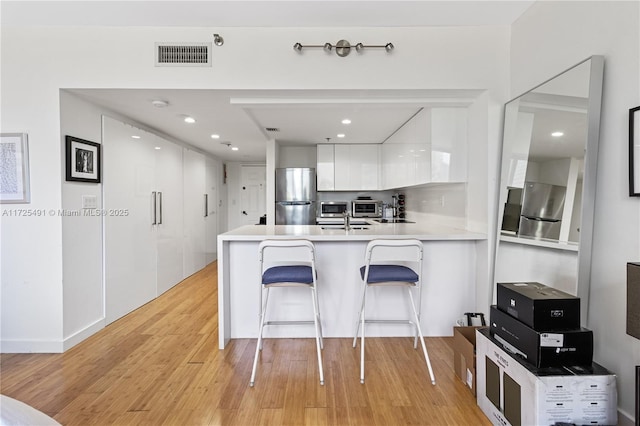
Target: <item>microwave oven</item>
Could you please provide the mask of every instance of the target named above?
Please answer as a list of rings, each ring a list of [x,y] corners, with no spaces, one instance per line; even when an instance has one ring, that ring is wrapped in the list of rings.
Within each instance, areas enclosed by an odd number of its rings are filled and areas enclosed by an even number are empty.
[[[349,201],[320,201],[320,207],[319,216],[322,218],[341,218],[344,216],[344,212],[349,212]]]
[[[352,217],[365,217],[367,218],[382,217],[382,202],[375,200],[352,200]]]

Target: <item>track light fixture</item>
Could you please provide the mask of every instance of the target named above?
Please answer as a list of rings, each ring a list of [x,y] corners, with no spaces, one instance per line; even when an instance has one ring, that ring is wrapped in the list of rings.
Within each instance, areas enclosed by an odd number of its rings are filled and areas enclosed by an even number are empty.
[[[340,40],[334,45],[328,42],[321,45],[303,45],[299,42],[296,42],[293,47],[296,52],[301,53],[304,48],[322,48],[327,52],[331,52],[335,46],[335,52],[338,56],[343,57],[349,56],[352,46],[348,40]],[[357,43],[354,47],[357,52],[362,53],[363,49],[374,48],[384,48],[387,53],[389,53],[394,49],[394,45],[391,42],[384,45],[366,45],[362,43]]]
[[[215,45],[218,46],[222,46],[224,43],[224,41],[223,37],[216,33],[217,34],[213,34],[213,40]]]

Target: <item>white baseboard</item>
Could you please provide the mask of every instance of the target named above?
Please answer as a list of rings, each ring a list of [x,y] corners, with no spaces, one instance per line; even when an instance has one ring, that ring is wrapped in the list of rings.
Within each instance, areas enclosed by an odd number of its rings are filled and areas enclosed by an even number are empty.
[[[67,350],[104,328],[106,324],[105,318],[101,318],[83,329],[65,338],[63,342],[63,351]]]
[[[63,346],[61,341],[48,341],[26,340],[2,340],[0,343],[0,353],[63,353]]]
[[[636,423],[632,419],[632,418],[629,414],[622,410],[618,409],[618,426],[635,426]]]
[[[0,353],[62,353],[99,331],[105,327],[105,319],[101,318],[83,329],[66,338],[62,341],[17,340],[0,340]]]

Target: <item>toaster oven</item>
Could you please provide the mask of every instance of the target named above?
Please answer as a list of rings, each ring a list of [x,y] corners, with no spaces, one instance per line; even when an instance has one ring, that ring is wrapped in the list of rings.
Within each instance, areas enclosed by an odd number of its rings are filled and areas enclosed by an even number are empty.
[[[373,218],[382,217],[382,205],[381,201],[373,200],[352,200],[352,217]]]

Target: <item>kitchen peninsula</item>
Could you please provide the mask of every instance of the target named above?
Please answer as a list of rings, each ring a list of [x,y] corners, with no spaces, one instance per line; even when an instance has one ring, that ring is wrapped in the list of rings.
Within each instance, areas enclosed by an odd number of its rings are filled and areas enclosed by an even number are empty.
[[[312,241],[316,247],[316,264],[318,272],[318,289],[322,326],[324,337],[351,337],[354,332],[362,289],[359,268],[363,265],[365,248],[369,241],[376,238],[400,239],[415,238],[424,243],[423,280],[421,325],[425,336],[449,336],[456,320],[466,312],[475,311],[476,257],[476,241],[486,240],[486,235],[459,228],[427,223],[378,223],[368,220],[366,224],[346,231],[337,227],[312,225],[246,225],[218,236],[218,288],[219,346],[222,350],[231,338],[257,338],[260,287],[259,278],[258,245],[263,239],[280,239],[303,238]],[[387,288],[378,288],[367,295],[367,316],[371,318],[403,318],[403,312],[410,313],[406,294]],[[286,298],[287,313],[271,310],[266,314],[273,320],[307,319],[311,308],[308,295],[299,289],[293,288],[269,296]],[[366,328],[368,336],[411,336],[413,331],[405,325],[371,324]],[[265,329],[265,337],[313,337],[313,328],[306,326],[284,328],[275,326]]]

